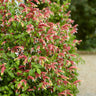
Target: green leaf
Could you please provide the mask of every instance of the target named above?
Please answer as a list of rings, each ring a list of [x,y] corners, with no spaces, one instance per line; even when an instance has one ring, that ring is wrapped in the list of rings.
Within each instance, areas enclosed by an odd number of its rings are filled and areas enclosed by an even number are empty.
[[[54,93],[56,89],[56,88],[55,86],[53,89]]]
[[[13,58],[15,58],[15,53],[8,53],[8,57],[9,56]]]
[[[4,52],[2,55],[2,57],[6,60],[8,60],[8,58]]]
[[[38,87],[40,87],[38,88],[42,87],[42,84],[44,83],[39,83]]]
[[[6,94],[4,94],[4,96],[9,96]]]
[[[37,69],[37,73],[40,74],[41,72],[41,70],[39,69]]]
[[[30,77],[31,76],[35,76],[35,69],[31,69],[29,72]]]
[[[14,85],[11,85],[11,88],[14,89]]]
[[[20,64],[20,60],[17,60],[15,61],[18,66]]]
[[[11,76],[10,77],[14,78],[15,77],[13,73],[11,72],[9,72],[7,73]]]
[[[22,96],[27,96],[27,95],[23,93],[23,94],[20,95]]]

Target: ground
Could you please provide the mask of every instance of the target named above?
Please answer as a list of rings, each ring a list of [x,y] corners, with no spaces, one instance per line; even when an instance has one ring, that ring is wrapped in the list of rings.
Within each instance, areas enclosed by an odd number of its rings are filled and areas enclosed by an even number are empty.
[[[78,77],[81,81],[82,79],[81,84],[80,86],[78,86],[80,92],[79,93],[77,96],[96,96],[96,55],[95,54],[91,55],[93,54],[84,54],[80,56],[85,60],[85,64],[79,64],[78,67],[80,69],[79,72],[79,77]]]

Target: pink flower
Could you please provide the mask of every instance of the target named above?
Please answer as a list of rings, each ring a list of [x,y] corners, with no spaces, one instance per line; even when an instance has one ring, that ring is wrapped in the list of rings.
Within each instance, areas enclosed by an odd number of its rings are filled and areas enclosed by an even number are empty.
[[[28,76],[27,79],[29,80],[30,79],[34,81],[35,81],[34,77],[30,76]]]
[[[46,1],[50,4],[52,2],[49,0]]]
[[[19,6],[20,7],[26,8],[26,5],[21,3]]]
[[[72,54],[70,54],[71,56],[76,57],[76,55]]]
[[[44,18],[48,18],[50,15],[51,14],[53,13],[48,9],[50,8],[47,7],[43,10],[45,11],[44,14]],[[47,1],[48,1],[49,0],[47,0]]]
[[[63,92],[59,93],[58,96],[62,96],[62,95],[66,96],[66,94],[64,90]]]
[[[51,27],[55,26],[54,25],[54,23],[50,22],[47,24]]]
[[[42,0],[43,3],[45,3],[45,0]]]
[[[28,89],[28,91],[33,91],[35,89]]]
[[[56,72],[57,73],[64,73],[64,71],[62,70],[57,69]]]
[[[36,73],[34,74],[36,75],[35,78],[40,78],[42,76],[40,74]]]
[[[26,69],[28,70],[23,71],[25,72],[26,72],[26,73],[30,71],[31,70]]]
[[[63,79],[67,79],[67,77],[63,75],[61,75],[59,76]]]
[[[73,84],[77,84],[77,83],[81,82],[81,80],[77,80],[73,82]]]
[[[7,13],[7,17],[9,15],[11,15],[11,13]]]
[[[0,44],[3,45],[7,42],[5,41],[4,41]]]
[[[70,29],[68,28],[71,27],[71,24],[66,24],[62,26],[62,29],[66,30]]]
[[[59,53],[58,56],[60,56],[65,57],[65,53]]]
[[[41,75],[44,75],[42,76],[46,75],[46,72],[41,72]]]
[[[48,44],[48,48],[51,50],[55,49],[54,48],[54,45],[50,44]]]
[[[39,1],[38,0],[34,0],[35,2],[39,4]]]
[[[73,33],[77,33],[77,30],[75,29],[74,29],[69,33],[75,34]]]
[[[61,38],[57,35],[54,35],[53,38],[54,39],[58,39]]]
[[[37,89],[35,88],[37,87],[33,86],[34,89]]]
[[[6,68],[4,65],[3,65],[1,69],[1,75],[3,75]]]
[[[30,25],[27,25],[27,30],[25,30],[29,33],[32,31],[30,30],[34,31],[34,28],[32,24],[28,24]]]
[[[34,17],[33,18],[34,21],[38,21],[38,18]]]
[[[38,28],[47,27],[48,27],[48,25],[44,23],[40,23],[38,26]]]
[[[38,50],[40,50],[40,45],[39,47],[38,45],[36,50],[40,51]]]
[[[67,48],[68,51],[71,49],[69,45]]]
[[[43,44],[45,47],[46,43],[45,40],[41,39],[38,41]]]
[[[67,96],[67,94],[71,96],[73,96],[70,92],[69,90],[66,90],[58,94],[58,96],[63,96],[61,95]]]
[[[20,55],[22,56],[19,56],[14,60],[19,59],[25,58],[24,59],[28,58],[24,55]]]
[[[26,18],[33,18],[33,13],[28,13],[26,16]]]
[[[71,60],[70,62],[73,66],[75,63],[75,62]]]
[[[64,81],[62,82],[66,85],[68,82],[69,81]]]
[[[48,79],[50,78],[47,76],[43,76],[43,80]]]
[[[49,29],[47,33],[48,34],[55,34],[57,32],[52,30],[53,29]]]
[[[17,72],[17,76],[21,76],[20,75],[22,76],[22,73]]]
[[[22,85],[23,82],[25,86],[27,85],[27,81],[24,79],[22,79],[18,85],[18,90]]]
[[[20,84],[22,83],[19,83],[17,88],[19,89],[22,85]]]
[[[14,19],[11,17],[8,21],[8,23],[12,22]]]
[[[38,58],[41,59],[46,60],[48,58],[41,56]]]
[[[9,2],[9,0],[5,0],[5,2]]]
[[[71,11],[67,11],[69,12],[65,15],[70,16]]]
[[[75,28],[79,25],[77,24],[72,27]]]
[[[77,69],[77,67],[75,66],[72,66],[68,69],[72,70],[70,69]]]
[[[28,58],[26,57],[24,61],[24,66],[27,62],[28,64]]]
[[[27,84],[26,80],[22,79],[21,82],[21,83],[24,82],[25,86]]]
[[[25,68],[27,66],[23,65],[21,65],[19,66],[20,70],[21,68]]]
[[[79,41],[75,39],[74,41],[73,39],[73,43],[77,43]]]
[[[24,46],[14,46],[11,50],[11,52],[16,52],[19,50],[17,49],[21,49],[19,51],[20,51],[24,50]]]
[[[16,46],[13,48],[22,48],[20,49],[24,50],[24,46]]]

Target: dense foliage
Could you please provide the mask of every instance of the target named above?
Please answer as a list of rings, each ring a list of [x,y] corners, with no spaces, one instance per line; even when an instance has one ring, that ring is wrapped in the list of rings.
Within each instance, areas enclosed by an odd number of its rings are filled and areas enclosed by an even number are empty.
[[[81,46],[78,47],[82,49],[86,49],[90,47],[94,48],[92,47],[94,46],[90,46],[92,45],[90,41],[91,38],[96,38],[96,21],[95,23],[96,19],[96,0],[71,0],[71,4],[70,9],[72,11],[71,13],[71,17],[74,21],[75,19],[75,24],[76,24],[80,25],[76,28],[78,28],[78,33],[76,34],[77,38],[77,39],[81,40],[79,39],[83,40],[83,43],[82,41]],[[93,44],[95,47],[96,49],[96,46],[94,42]],[[89,45],[88,43],[89,41]]]
[[[75,39],[74,33],[77,33],[76,29],[77,25],[73,26],[71,25],[74,21],[69,18],[70,16],[70,12],[66,13],[66,11],[68,7],[68,1],[64,1],[62,6],[60,6],[60,4],[59,0],[56,0],[59,2],[52,2],[49,0],[42,0],[41,4],[46,3],[49,5],[41,10],[34,4],[37,3],[41,3],[37,0],[33,0],[36,2],[34,3],[30,2],[32,1],[28,1],[27,0],[26,5],[21,3],[22,4],[18,5],[14,2],[9,2],[6,0],[6,2],[0,2],[0,96],[75,96],[78,91],[77,86],[78,82],[80,82],[77,77],[78,74],[76,65],[78,64],[79,60],[80,59],[76,53],[76,44],[80,42],[76,40]],[[58,15],[61,19],[61,21],[57,22],[54,21],[58,19]]]

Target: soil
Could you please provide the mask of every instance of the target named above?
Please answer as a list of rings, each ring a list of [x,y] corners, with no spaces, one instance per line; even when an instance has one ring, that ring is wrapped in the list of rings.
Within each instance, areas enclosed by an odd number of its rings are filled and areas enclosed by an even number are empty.
[[[82,79],[81,84],[80,86],[78,86],[80,92],[79,93],[77,96],[96,96],[96,56],[94,53],[93,55],[89,54],[87,54],[83,55],[85,54],[81,55],[81,57],[85,60],[85,64],[79,64],[78,67],[80,70],[78,71],[79,73],[79,77],[78,77],[81,81]]]

